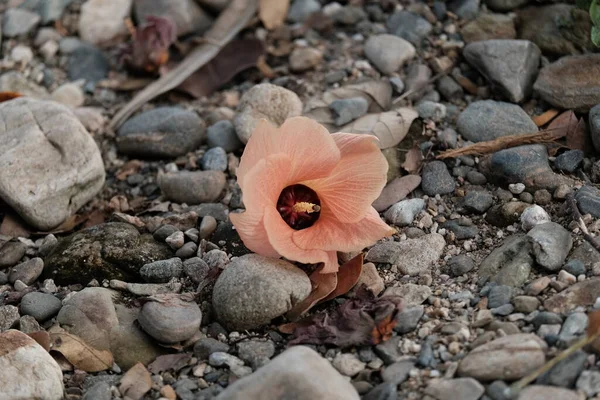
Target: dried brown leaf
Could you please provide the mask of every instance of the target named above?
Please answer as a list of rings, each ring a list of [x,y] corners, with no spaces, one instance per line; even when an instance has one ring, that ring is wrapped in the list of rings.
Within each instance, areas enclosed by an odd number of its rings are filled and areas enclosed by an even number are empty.
[[[158,356],[152,363],[148,365],[148,370],[154,374],[159,374],[165,371],[172,370],[176,372],[188,365],[192,355],[188,353],[179,353],[175,354],[170,354]]]
[[[22,94],[16,92],[12,92],[6,91],[4,92],[0,92],[0,103],[3,102],[5,102],[23,96]]]
[[[559,137],[564,137],[569,135],[573,131],[577,128],[578,118],[572,110],[570,110],[562,113],[557,117],[548,125],[547,130],[555,133]]]
[[[414,146],[406,153],[405,160],[403,164],[402,163],[402,168],[411,174],[416,174],[420,169],[423,163],[424,158],[420,149],[418,146]]]
[[[27,226],[26,222],[20,217],[16,213],[9,212],[4,215],[4,217],[0,226],[0,234],[1,234],[13,237],[24,237],[26,238],[31,236],[31,232]]]
[[[129,44],[123,59],[129,67],[135,70],[151,73],[157,72],[162,65],[165,65],[169,58],[169,47],[177,40],[176,28],[171,20],[167,18],[155,16],[148,16],[142,25],[134,29],[133,34],[133,40]]]
[[[576,149],[584,151],[586,154],[590,154],[594,152],[594,149],[591,137],[588,132],[588,128],[586,123],[584,119],[580,118],[575,128],[567,133],[566,140],[566,146],[571,149]]]
[[[128,370],[121,380],[119,390],[122,396],[127,399],[136,400],[142,399],[145,394],[152,389],[152,382],[150,373],[142,363],[139,362]]]
[[[347,85],[342,87],[325,92],[322,97],[323,101],[328,105],[335,100],[340,99],[345,99],[357,97],[361,97],[368,101],[369,105],[368,113],[378,113],[389,109],[391,105],[392,95],[392,90],[391,86],[388,82],[381,80],[368,80],[363,82],[354,84]]]
[[[94,226],[104,223],[106,218],[106,215],[104,211],[99,209],[96,209],[89,214],[89,218],[87,219],[83,225],[84,228],[88,228]]]
[[[97,372],[112,368],[114,360],[110,351],[106,350],[99,350],[92,347],[86,343],[82,339],[77,336],[70,334],[59,328],[49,332],[51,345],[51,351],[55,351],[60,353],[76,368],[88,372]]]
[[[559,111],[555,109],[550,109],[545,112],[539,115],[532,117],[532,119],[536,124],[539,128],[545,125],[553,119],[559,114]]]
[[[346,125],[339,129],[340,132],[363,134],[369,134],[379,138],[379,148],[384,149],[396,146],[402,141],[407,134],[413,121],[418,117],[418,113],[414,110],[410,108],[401,108],[396,110],[375,114],[368,114]]]
[[[309,296],[301,302],[296,304],[286,315],[287,318],[291,320],[295,320],[309,310],[321,300],[328,296],[328,295],[334,291],[337,285],[337,273],[324,274],[320,273],[322,266],[310,275],[310,279],[313,286],[313,290]]]
[[[29,336],[37,342],[41,346],[47,351],[50,351],[50,337],[49,333],[43,330],[39,331],[27,333],[28,337]]]
[[[124,181],[129,176],[138,173],[141,168],[144,164],[139,160],[134,159],[127,162],[119,169],[115,175],[116,179],[120,181]]]
[[[345,294],[351,290],[357,283],[362,271],[363,261],[364,256],[362,253],[340,266],[340,268],[337,274],[337,283],[334,290],[319,302],[324,302]]]
[[[285,22],[290,4],[290,0],[260,0],[259,5],[259,17],[263,24],[268,30],[272,30],[280,26]]]

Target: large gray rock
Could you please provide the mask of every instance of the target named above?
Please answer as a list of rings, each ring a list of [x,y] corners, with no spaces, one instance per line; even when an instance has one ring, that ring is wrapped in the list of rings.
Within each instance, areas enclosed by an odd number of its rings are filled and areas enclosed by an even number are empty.
[[[335,370],[329,362],[312,349],[304,346],[296,346],[286,350],[266,365],[258,370],[253,374],[237,381],[216,397],[216,400],[244,400],[283,399],[306,400],[324,399],[331,400],[359,400],[360,397],[351,383]]]
[[[173,253],[165,243],[156,242],[150,234],[141,235],[133,225],[115,222],[102,224],[77,232],[66,238],[62,239],[45,259],[44,278],[53,278],[57,284],[87,283],[91,280],[116,279],[127,281],[141,281],[138,272],[142,266],[154,261],[171,258]]]
[[[481,100],[472,103],[460,114],[457,120],[457,128],[463,137],[474,142],[487,141],[510,135],[533,133],[538,132],[538,127],[522,108],[517,105],[504,102],[489,100]]]
[[[19,98],[0,104],[0,197],[21,215],[28,223],[41,230],[49,230],[57,226],[97,194],[104,182],[105,174],[102,158],[95,142],[72,112],[66,107],[53,102],[36,100],[25,98]]]
[[[536,225],[536,226],[527,233],[533,240],[533,250],[537,263],[551,271],[556,271],[560,269],[564,262],[572,247],[573,241],[569,231],[557,223],[551,222]]]
[[[479,70],[496,89],[511,102],[519,103],[529,97],[537,73],[541,55],[540,49],[533,42],[521,40],[487,40],[468,44],[462,53],[469,63]]]
[[[24,333],[14,330],[10,330],[0,334],[0,372],[0,399],[25,399],[58,400],[63,399],[63,377],[61,368],[48,352],[34,340]]]
[[[219,277],[214,287],[212,303],[218,320],[228,328],[238,330],[251,329],[270,322],[274,318],[282,315],[288,311],[296,304],[308,296],[312,290],[309,278],[303,271],[287,261],[264,257],[254,254],[249,254],[233,260]]]

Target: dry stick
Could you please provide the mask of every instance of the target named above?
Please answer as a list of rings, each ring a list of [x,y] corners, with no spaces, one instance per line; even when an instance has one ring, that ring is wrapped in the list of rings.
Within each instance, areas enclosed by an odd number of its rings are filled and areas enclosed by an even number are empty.
[[[195,49],[176,67],[148,86],[140,92],[113,117],[109,125],[110,129],[116,129],[132,114],[147,102],[168,91],[175,88],[188,78],[194,72],[214,58],[224,46],[232,40],[246,25],[255,14],[258,8],[258,0],[233,0],[228,7],[224,10],[204,37],[205,43]]]
[[[534,133],[505,136],[489,141],[477,143],[457,149],[448,150],[441,153],[435,158],[439,159],[452,158],[467,155],[483,155],[509,148],[527,144],[552,143],[565,136],[562,134],[558,134],[554,131],[565,128],[562,126],[556,128],[543,130],[539,132]]]
[[[582,232],[584,238],[596,251],[600,252],[600,244],[589,232],[584,222],[581,214],[578,208],[576,199],[572,193],[568,194],[566,199],[568,205],[571,210],[573,220],[577,223],[579,227]]]

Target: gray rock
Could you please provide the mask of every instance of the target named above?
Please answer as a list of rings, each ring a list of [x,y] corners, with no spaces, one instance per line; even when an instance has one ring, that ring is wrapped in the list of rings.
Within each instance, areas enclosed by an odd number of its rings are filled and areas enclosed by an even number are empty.
[[[429,395],[434,397],[439,400],[452,400],[456,399],[467,400],[477,400],[484,394],[485,390],[483,386],[473,378],[454,378],[456,379],[444,380],[440,379],[432,380],[425,389],[424,392]]]
[[[554,312],[542,311],[536,315],[531,321],[531,324],[537,329],[543,325],[562,325],[562,317]]]
[[[572,247],[573,241],[569,231],[568,231],[560,225],[553,222],[547,222],[545,223],[536,225],[528,234],[533,240],[533,250],[537,263],[551,271],[557,271],[561,267]]]
[[[117,279],[127,281],[137,281],[139,269],[144,265],[154,261],[172,258],[172,252],[166,244],[157,242],[148,234],[141,235],[134,226],[124,223],[115,223],[102,224],[82,230],[60,241],[56,247],[45,259],[44,278],[53,278],[58,285],[77,283],[86,284],[93,279],[100,281],[104,279]]]
[[[140,274],[146,282],[157,283],[165,283],[175,277],[180,277],[183,272],[183,264],[180,258],[175,257],[170,259],[157,261],[144,265],[140,270]]]
[[[51,294],[36,292],[32,292],[24,295],[22,299],[21,298],[20,310],[23,315],[29,315],[34,317],[39,322],[43,322],[56,315],[60,310],[62,306],[61,300]]]
[[[198,332],[202,318],[202,313],[199,307],[194,301],[190,301],[177,294],[163,294],[154,296],[151,300],[142,306],[138,319],[141,328],[147,333],[159,342],[170,344],[188,340]]]
[[[407,40],[416,46],[420,45],[423,39],[429,35],[433,28],[431,24],[425,19],[414,13],[406,11],[397,11],[388,19],[387,24],[388,30],[393,34],[401,37]]]
[[[41,21],[44,25],[50,22],[60,19],[64,11],[74,0],[26,0],[20,7],[34,12],[41,16]]]
[[[589,213],[596,218],[600,218],[600,190],[593,186],[586,185],[584,186],[576,192],[575,197],[577,201],[577,204],[581,212],[585,214]]]
[[[460,98],[464,95],[463,89],[452,77],[448,76],[444,76],[436,82],[436,87],[444,99],[451,101],[456,100]]]
[[[515,334],[496,339],[472,350],[460,361],[458,368],[459,375],[474,378],[480,381],[507,380],[517,380],[544,364],[545,360],[545,350],[547,346],[543,340],[533,334]]]
[[[512,287],[504,285],[498,285],[492,287],[488,295],[488,306],[490,309],[502,306],[502,305],[509,304],[513,293]]]
[[[572,173],[583,163],[584,157],[584,151],[575,149],[577,150],[570,150],[563,153],[556,157],[555,162],[555,167],[559,170]]]
[[[594,396],[600,392],[600,372],[596,371],[582,371],[579,377],[576,382],[576,389],[583,391],[586,395],[590,397]]]
[[[473,260],[469,257],[465,255],[455,255],[448,261],[448,265],[453,276],[461,276],[471,271],[475,266]]]
[[[48,93],[46,89],[36,84],[28,79],[19,72],[15,71],[11,71],[5,73],[0,76],[0,90],[4,91],[20,93],[26,96],[41,99],[48,97]]]
[[[212,338],[202,338],[194,344],[193,350],[194,356],[198,358],[200,361],[204,361],[208,360],[210,355],[217,352],[229,352],[229,345]]]
[[[365,44],[364,51],[367,58],[383,73],[388,75],[397,71],[408,61],[414,58],[416,54],[416,50],[412,44],[402,38],[395,35],[383,34],[370,36]]]
[[[342,126],[366,114],[370,104],[362,97],[355,97],[351,98],[333,100],[329,105],[329,107],[333,113],[336,126]]]
[[[319,1],[315,0],[295,0],[290,7],[288,15],[288,19],[294,22],[303,22],[313,13],[320,11],[321,5]]]
[[[78,30],[79,36],[83,41],[104,47],[117,41],[128,33],[124,20],[129,17],[131,12],[132,0],[89,0],[81,5],[79,12]]]
[[[196,243],[192,242],[187,242],[180,248],[176,251],[175,256],[181,259],[187,259],[196,255],[197,254],[198,246]]]
[[[412,370],[415,366],[414,361],[408,360],[404,361],[399,361],[392,364],[384,368],[381,374],[383,381],[396,385],[398,385],[402,383],[408,378],[410,370]]]
[[[503,285],[518,287],[522,286],[528,278],[534,261],[531,255],[533,244],[529,236],[522,235],[515,235],[506,239],[501,246],[493,250],[488,257],[484,259],[479,268],[478,272],[480,285],[488,281]]]
[[[453,0],[448,6],[449,10],[455,14],[462,19],[467,19],[467,20],[475,18],[479,14],[479,10],[480,0]]]
[[[311,291],[311,284],[306,274],[288,262],[264,257],[254,254],[249,254],[233,260],[219,277],[214,287],[212,304],[219,321],[228,328],[238,330],[251,329],[267,323],[272,319],[282,315],[288,311],[296,304],[306,298]]]
[[[390,365],[403,359],[402,353],[399,347],[400,343],[401,337],[397,336],[393,336],[393,337],[386,341],[375,346],[374,351],[377,355],[384,363],[386,365]]]
[[[452,193],[455,188],[455,183],[444,162],[440,161],[433,161],[426,164],[425,165],[422,172],[422,180],[421,185],[424,192],[428,195],[433,196],[437,194],[445,194]]]
[[[590,109],[589,114],[589,118],[590,134],[595,150],[600,152],[600,103]]]
[[[493,10],[502,12],[511,11],[524,5],[529,3],[531,0],[486,0],[486,4],[489,8]]]
[[[537,205],[533,205],[524,209],[520,217],[521,225],[524,231],[529,231],[537,225],[545,223],[550,221],[550,217],[546,211],[541,207]]]
[[[406,226],[412,224],[414,219],[425,207],[425,200],[418,198],[413,198],[415,199],[403,200],[393,205],[384,214],[386,221],[391,224],[399,226]]]
[[[518,399],[523,400],[545,400],[550,399],[573,400],[581,400],[580,393],[563,388],[551,386],[537,385],[529,385],[520,392]]]
[[[207,215],[202,219],[199,232],[200,238],[204,239],[208,239],[216,229],[217,227],[217,220],[213,217],[209,215]]]
[[[458,116],[457,125],[458,130],[464,138],[474,142],[487,141],[510,135],[533,133],[538,131],[537,126],[521,107],[508,103],[490,100],[480,100],[472,103]]]
[[[102,158],[94,140],[68,108],[56,103],[25,98],[20,98],[0,104],[0,196],[7,203],[29,223],[40,230],[49,230],[56,227],[98,193],[103,186],[105,173]]]
[[[586,269],[585,264],[581,261],[577,259],[570,259],[567,263],[564,268],[564,270],[575,276],[578,276],[586,273]]]
[[[9,241],[4,244],[0,249],[0,268],[12,267],[18,263],[25,254],[27,247],[24,243],[15,241]]]
[[[431,290],[428,286],[422,285],[417,285],[412,283],[408,283],[403,285],[395,287],[388,287],[382,296],[398,296],[403,298],[405,305],[410,306],[417,306],[423,303],[431,294]]]
[[[442,227],[454,233],[456,239],[461,240],[475,238],[479,231],[479,229],[471,223],[462,223],[459,219],[459,221],[450,220],[442,224]]]
[[[563,57],[546,67],[542,68],[534,85],[534,91],[546,102],[558,108],[571,109],[582,112],[588,111],[600,102],[600,85],[595,78],[599,74],[600,54],[593,54],[589,54]]]
[[[572,336],[577,336],[583,334],[588,326],[588,316],[584,313],[576,312],[569,315],[564,322],[561,328],[560,334],[559,334],[562,339],[567,340],[572,338]]]
[[[19,320],[20,316],[18,308],[12,305],[4,305],[0,307],[0,333],[8,330],[15,326]]]
[[[191,278],[193,282],[198,283],[203,282],[208,275],[210,268],[205,261],[198,257],[193,257],[188,259],[183,262],[183,270],[185,275]]]
[[[532,296],[517,296],[512,299],[512,302],[515,308],[515,311],[525,313],[527,314],[537,310],[540,305],[540,301],[536,297]]]
[[[308,47],[296,47],[292,52],[289,57],[289,67],[291,71],[296,72],[302,72],[310,70],[314,68],[322,62],[323,57],[323,53],[319,49]]]
[[[432,101],[427,100],[423,100],[417,105],[417,109],[420,118],[437,122],[441,122],[446,116],[446,106],[440,103]]]
[[[28,285],[33,284],[41,274],[43,272],[44,264],[43,259],[36,257],[17,265],[12,269],[8,279],[13,285],[17,279]],[[0,248],[0,252],[2,251]]]
[[[517,37],[517,33],[515,29],[514,17],[505,14],[487,13],[480,13],[476,18],[463,26],[460,32],[464,41],[468,44],[474,42],[497,39],[514,39]]]
[[[185,154],[196,149],[203,141],[205,137],[205,125],[202,119],[194,112],[177,107],[160,107],[142,113],[126,121],[118,131],[117,142],[117,149],[124,154],[132,156],[154,158],[174,158]]]
[[[227,152],[231,152],[243,147],[243,143],[239,139],[236,133],[235,128],[232,122],[228,120],[221,120],[207,128],[207,143],[210,148],[219,147],[223,148]]]
[[[85,80],[87,82],[95,83],[107,77],[110,69],[110,62],[106,55],[96,47],[87,44],[77,47],[71,54],[67,66],[67,73],[70,80],[75,81],[81,79]]]
[[[462,200],[461,205],[467,212],[479,214],[483,214],[492,206],[493,202],[493,197],[491,193],[487,191],[478,191],[474,190],[468,192]]]
[[[19,320],[19,330],[24,333],[28,333],[37,332],[41,330],[43,330],[42,329],[39,324],[34,317],[33,317],[29,315],[24,315],[26,316],[22,316]]]
[[[167,18],[172,21],[177,31],[177,36],[193,33],[197,34],[206,31],[211,25],[213,20],[211,16],[200,7],[200,5],[191,0],[136,0],[134,3],[134,10],[136,19],[139,23],[143,23],[149,16],[153,16]]]
[[[267,364],[275,353],[275,346],[273,342],[267,341],[250,340],[248,341],[240,342],[237,346],[238,354],[239,358],[251,365],[253,369],[257,369]]]
[[[536,77],[542,51],[533,43],[525,40],[486,40],[469,44],[465,47],[463,54],[469,63],[479,70],[497,90],[511,102],[520,103],[531,95],[533,84]]]
[[[390,383],[381,383],[368,392],[364,397],[363,395],[363,400],[398,400],[397,385]]]
[[[416,306],[410,307],[404,309],[399,313],[397,315],[395,320],[396,324],[393,329],[400,334],[405,334],[410,332],[416,329],[418,323],[421,319],[424,313],[424,308],[421,304]]]
[[[82,400],[112,400],[112,393],[110,384],[102,381],[95,384],[84,392]]]
[[[397,178],[387,184],[382,191],[378,199],[373,202],[373,207],[378,211],[384,211],[394,204],[404,199],[410,193],[420,185],[422,179],[417,175],[409,175]]]
[[[229,262],[229,258],[226,252],[216,249],[214,249],[207,252],[203,255],[203,259],[211,269],[224,269]]]
[[[360,397],[352,385],[323,358],[316,352],[305,346],[295,346],[286,350],[252,375],[238,380],[217,396],[214,400],[256,400],[281,398],[303,400],[323,399],[334,400],[359,400]]]
[[[204,155],[201,160],[201,165],[203,170],[219,171],[223,172],[227,170],[227,154],[223,148],[219,147],[215,147],[208,150]]]
[[[180,171],[180,172],[161,174],[158,178],[158,184],[167,197],[174,202],[190,204],[209,203],[216,201],[221,195],[226,185],[226,179],[224,173],[220,171]]]
[[[41,19],[39,15],[33,12],[19,8],[8,8],[4,13],[2,21],[2,33],[7,37],[14,37],[27,34],[37,26]]]
[[[408,239],[401,242],[386,242],[375,245],[367,254],[365,260],[370,262],[379,263],[386,263],[396,265],[401,273],[415,276],[427,271],[436,263],[442,254],[445,246],[445,241],[443,237],[437,233],[433,233],[414,239]]]
[[[427,65],[419,63],[414,63],[408,68],[408,72],[405,80],[406,86],[406,92],[414,92],[411,94],[407,94],[407,98],[411,100],[418,100],[422,98],[429,85],[429,82],[432,76],[432,70]]]
[[[338,370],[341,374],[349,377],[353,377],[365,369],[366,364],[360,360],[355,354],[349,353],[338,353],[332,361],[332,364],[336,370]]]
[[[0,285],[4,285],[4,284],[8,283],[8,275],[4,272],[0,271]]]
[[[331,16],[334,21],[346,25],[354,25],[367,18],[367,16],[365,12],[362,7],[349,5],[340,8],[335,12]]]

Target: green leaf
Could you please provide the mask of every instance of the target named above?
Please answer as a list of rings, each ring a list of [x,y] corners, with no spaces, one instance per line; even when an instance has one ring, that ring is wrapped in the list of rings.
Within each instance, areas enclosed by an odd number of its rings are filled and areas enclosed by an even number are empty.
[[[600,28],[596,26],[593,26],[591,32],[591,38],[592,42],[596,47],[600,47]]]
[[[592,2],[592,0],[576,0],[576,4],[578,8],[588,11],[590,9]]]
[[[589,9],[590,18],[595,26],[600,26],[600,7],[599,0],[593,0]]]

